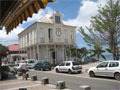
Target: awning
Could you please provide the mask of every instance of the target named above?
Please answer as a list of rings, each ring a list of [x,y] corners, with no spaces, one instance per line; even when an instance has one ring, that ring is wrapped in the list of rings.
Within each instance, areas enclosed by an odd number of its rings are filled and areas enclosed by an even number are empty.
[[[19,5],[14,11],[15,12],[12,12],[8,19],[5,21],[3,25],[5,26],[7,33],[7,34],[12,30],[14,29],[12,28],[16,28],[21,22],[22,25],[23,21],[27,21],[28,16],[29,17],[32,17],[33,13],[38,13],[39,9],[42,8],[46,8],[47,3],[49,2],[53,2],[56,0],[20,0],[23,2],[20,4]]]

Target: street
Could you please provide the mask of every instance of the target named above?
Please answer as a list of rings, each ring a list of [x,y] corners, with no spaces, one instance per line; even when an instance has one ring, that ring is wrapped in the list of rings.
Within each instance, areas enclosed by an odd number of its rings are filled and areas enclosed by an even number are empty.
[[[87,76],[83,76],[82,74],[72,74],[70,75],[66,73],[57,73],[50,71],[36,71],[32,70],[29,72],[30,76],[35,75],[37,75],[38,79],[39,80],[40,80],[44,77],[48,77],[50,81],[50,83],[56,85],[56,82],[59,81],[65,81],[67,89],[68,88],[74,90],[80,90],[79,87],[79,86],[84,85],[89,85],[91,88],[91,90],[120,90],[120,81],[116,81],[115,79],[111,78],[101,78],[99,77],[91,78]]]

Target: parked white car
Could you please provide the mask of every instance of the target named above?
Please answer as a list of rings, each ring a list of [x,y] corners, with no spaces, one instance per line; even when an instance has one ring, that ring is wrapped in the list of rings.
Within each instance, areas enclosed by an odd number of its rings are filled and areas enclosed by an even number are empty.
[[[25,62],[27,65],[27,66],[29,69],[34,67],[35,63],[35,60],[33,59],[27,59],[29,60],[25,60]]]
[[[90,68],[88,71],[90,77],[98,76],[102,76],[113,77],[117,80],[120,80],[120,61],[105,61],[101,63],[98,65],[98,66]]]
[[[63,63],[55,67],[55,71],[58,73],[59,72],[68,72],[69,74],[74,73],[81,73],[82,69],[82,67],[78,62],[72,61],[64,61]]]

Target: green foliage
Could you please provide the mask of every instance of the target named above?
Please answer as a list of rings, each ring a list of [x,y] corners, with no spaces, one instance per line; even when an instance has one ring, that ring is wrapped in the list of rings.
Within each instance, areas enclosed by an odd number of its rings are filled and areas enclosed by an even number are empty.
[[[0,45],[0,51],[4,52],[8,51],[8,48],[5,46],[1,44]]]
[[[78,48],[74,46],[70,46],[72,47],[67,47],[66,50],[67,55],[69,58],[71,54],[71,57],[76,57],[76,56],[80,59],[84,58],[82,57],[87,57],[88,52],[89,53],[87,49],[85,47],[81,48]]]
[[[0,68],[0,72],[2,76],[2,79],[7,79],[9,74],[10,70],[9,66],[1,66]]]
[[[86,27],[86,29],[87,29],[89,33],[86,33],[84,29],[81,26],[79,30],[82,35],[84,36],[83,38],[86,42],[86,43],[94,45],[108,45],[111,50],[111,52],[113,55],[114,59],[118,60],[119,58],[119,54],[118,50],[119,51],[118,47],[120,44],[120,2],[119,0],[113,1],[115,0],[109,0],[105,6],[103,7],[100,6],[98,12],[98,14],[96,16],[92,17],[91,22],[91,23],[90,27]]]
[[[12,56],[13,60],[16,61],[16,60],[21,58],[22,57],[18,55],[16,56]]]
[[[95,45],[93,50],[92,48],[90,51],[92,54],[88,57],[92,57],[97,56],[98,60],[99,60],[100,57],[104,58],[106,60],[105,56],[101,53],[104,53],[106,51],[102,49],[104,48],[101,46]]]
[[[54,52],[55,50],[55,48],[50,48],[50,51]]]
[[[10,71],[9,66],[1,66],[1,71],[2,73],[9,72]]]

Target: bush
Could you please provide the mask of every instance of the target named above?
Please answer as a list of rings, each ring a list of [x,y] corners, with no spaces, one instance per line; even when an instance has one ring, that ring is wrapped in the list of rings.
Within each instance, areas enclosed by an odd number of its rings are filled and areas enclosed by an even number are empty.
[[[2,66],[0,67],[1,75],[1,79],[4,79],[8,78],[8,75],[10,71],[9,66]]]

